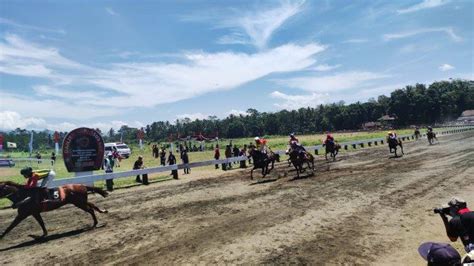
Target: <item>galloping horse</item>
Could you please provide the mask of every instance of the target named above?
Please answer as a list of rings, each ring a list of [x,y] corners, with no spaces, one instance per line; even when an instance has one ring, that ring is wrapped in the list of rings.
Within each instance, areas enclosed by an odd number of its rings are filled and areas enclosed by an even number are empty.
[[[303,165],[306,162],[309,168],[314,172],[314,157],[311,153],[307,152],[302,153],[295,149],[290,148],[287,152],[290,158],[291,163],[292,163],[296,170],[297,174],[297,178],[299,178],[299,174],[303,172],[304,172]]]
[[[322,145],[325,146],[325,158],[327,162],[328,160],[327,154],[329,153],[332,155],[330,155],[333,159],[334,162],[338,153],[341,148],[341,145],[333,141],[331,141]]]
[[[434,140],[433,142],[434,138],[438,143],[438,140],[436,136],[436,133],[432,131],[428,131],[427,133],[427,137],[429,144],[429,145],[433,145],[434,144]]]
[[[40,213],[57,209],[67,204],[72,204],[88,213],[92,216],[94,222],[93,227],[97,226],[98,222],[94,211],[98,211],[100,213],[107,213],[107,210],[103,210],[99,208],[92,203],[88,202],[88,192],[97,193],[104,197],[108,195],[106,191],[102,190],[101,188],[85,186],[80,184],[72,184],[58,187],[45,192],[54,192],[54,195],[57,195],[58,199],[53,201],[43,201],[38,204],[32,200],[22,204],[18,207],[18,213],[15,219],[0,237],[0,240],[2,238],[22,221],[29,216],[33,216],[42,228],[44,234],[38,238],[44,238],[48,234],[44,223]],[[27,194],[23,185],[8,181],[6,182],[0,182],[0,198],[7,198],[15,204],[23,200]],[[37,189],[44,189],[42,188],[34,188]]]
[[[251,171],[251,180],[253,180],[253,171],[256,169],[262,169],[262,173],[263,177],[264,177],[271,172],[270,171],[274,169],[274,165],[275,161],[280,162],[280,155],[272,152],[271,151],[269,155],[263,153],[256,149],[252,149],[248,152],[252,158],[254,167]],[[271,162],[271,167],[269,170],[269,166]]]
[[[397,146],[400,146],[402,154],[404,154],[402,142],[400,139],[394,138],[389,138],[388,136],[387,140],[388,146],[389,144],[389,149],[390,153],[395,153],[395,157],[398,157],[397,152]]]

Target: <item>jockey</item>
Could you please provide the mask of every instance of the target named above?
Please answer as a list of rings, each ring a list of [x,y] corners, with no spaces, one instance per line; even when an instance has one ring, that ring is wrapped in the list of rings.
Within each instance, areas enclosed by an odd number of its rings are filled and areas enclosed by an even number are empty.
[[[298,138],[296,138],[294,133],[292,133],[288,136],[290,137],[289,144],[290,145],[292,145],[294,143],[299,144],[299,142]]]
[[[37,187],[38,179],[39,181],[40,177],[37,173],[34,173],[31,167],[24,167],[20,172],[27,180],[25,185],[24,186],[26,194],[26,198],[16,203],[11,207],[13,208],[17,208],[21,205],[29,202],[33,199],[36,204],[39,204],[41,200],[40,198],[43,191],[42,190],[44,189]]]
[[[395,132],[393,131],[389,131],[388,134],[388,138],[393,139],[397,139],[397,136]]]
[[[433,130],[434,129],[430,126],[427,127],[428,131],[428,132],[432,132]]]
[[[324,144],[333,143],[334,143],[334,138],[328,131],[326,138],[324,142]]]
[[[267,154],[267,140],[263,138],[261,138],[257,136],[256,138],[255,136],[255,141],[256,147],[259,151],[265,154]]]

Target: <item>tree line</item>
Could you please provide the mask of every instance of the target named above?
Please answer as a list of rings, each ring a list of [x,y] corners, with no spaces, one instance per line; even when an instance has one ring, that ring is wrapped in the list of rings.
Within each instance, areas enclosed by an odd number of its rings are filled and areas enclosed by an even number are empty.
[[[223,119],[219,119],[215,116],[210,116],[206,119],[198,119],[193,121],[188,118],[176,120],[173,124],[167,121],[160,121],[154,122],[144,127],[145,141],[152,142],[173,141],[180,137],[193,136],[201,134],[206,137],[233,138],[272,135],[284,135],[294,132],[298,134],[309,134],[317,132],[360,129],[362,124],[371,121],[376,121],[384,115],[389,115],[397,119],[393,122],[395,127],[403,127],[411,125],[434,124],[454,120],[465,110],[474,109],[474,81],[468,80],[452,80],[435,82],[429,85],[421,84],[410,85],[392,92],[390,96],[380,96],[376,99],[372,98],[365,102],[358,102],[347,105],[343,102],[328,104],[322,104],[315,108],[301,108],[297,110],[283,110],[276,112],[260,112],[255,109],[248,109],[246,115],[230,115]],[[105,141],[117,141],[121,139],[128,143],[136,143],[137,135],[139,129],[123,126],[117,130],[111,129],[107,132],[100,132],[104,137]],[[4,148],[7,141],[16,142],[21,149],[28,147],[29,137],[29,131],[22,129],[2,133],[5,139]],[[52,132],[48,131],[35,132],[34,147],[53,147]],[[61,132],[61,138],[67,133]]]

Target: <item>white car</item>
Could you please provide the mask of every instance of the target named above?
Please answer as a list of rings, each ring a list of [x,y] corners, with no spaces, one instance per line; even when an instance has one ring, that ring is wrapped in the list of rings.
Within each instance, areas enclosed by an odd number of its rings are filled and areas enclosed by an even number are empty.
[[[105,154],[106,156],[108,152],[113,152],[114,148],[115,148],[120,155],[125,158],[129,158],[131,153],[131,149],[124,143],[105,143]]]

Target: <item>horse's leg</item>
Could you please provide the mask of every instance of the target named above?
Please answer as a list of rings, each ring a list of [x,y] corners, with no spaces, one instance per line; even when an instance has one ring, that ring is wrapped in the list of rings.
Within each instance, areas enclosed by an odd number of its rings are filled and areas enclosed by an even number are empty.
[[[402,155],[404,155],[403,146],[400,142],[400,145],[399,145],[401,149]]]
[[[253,180],[253,172],[255,168],[255,165],[254,167],[251,171],[251,180]]]
[[[90,207],[96,211],[100,213],[108,213],[108,210],[104,209],[101,209],[92,203],[89,202],[87,203],[89,206]]]
[[[9,232],[15,227],[22,221],[30,215],[20,215],[19,213],[10,225],[4,232],[1,236],[0,234],[0,239],[1,239]]]
[[[43,235],[40,237],[42,238],[48,235],[48,233],[45,226],[44,222],[39,212],[32,214],[33,216],[39,224],[41,227],[43,231]]]
[[[89,213],[92,217],[94,222],[93,227],[96,227],[98,223],[95,213],[93,208],[87,204],[87,202],[85,203],[73,204],[77,207]]]
[[[326,150],[325,157],[326,161],[328,161],[327,155],[328,153]]]

